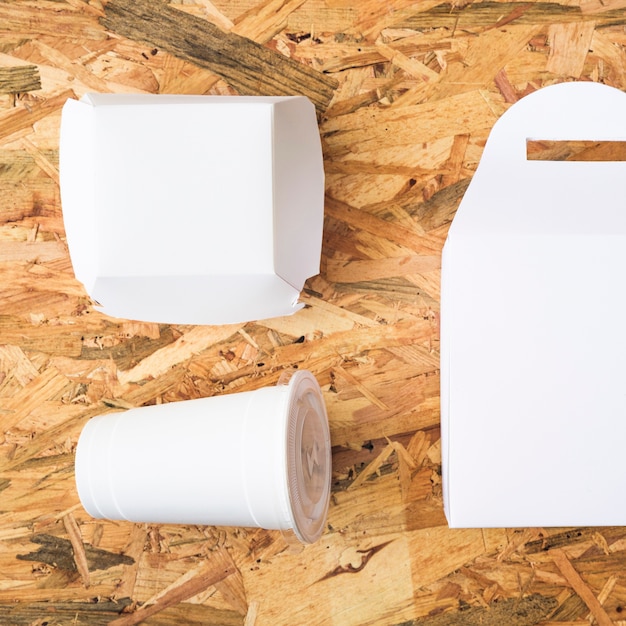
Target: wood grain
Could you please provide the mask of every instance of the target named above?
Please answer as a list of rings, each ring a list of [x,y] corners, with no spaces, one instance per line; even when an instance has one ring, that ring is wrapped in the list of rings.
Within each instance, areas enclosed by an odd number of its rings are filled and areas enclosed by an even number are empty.
[[[626,91],[626,0],[542,2],[412,2],[408,0],[175,0],[171,3],[122,0],[0,2],[0,613],[0,623],[21,626],[142,623],[163,626],[273,626],[544,625],[623,624],[626,613],[626,528],[448,529],[443,512],[439,415],[439,256],[450,224],[478,164],[491,127],[511,104],[545,85],[576,79],[602,82]],[[318,107],[326,170],[325,225],[320,274],[308,280],[300,298],[306,307],[293,316],[224,327],[153,324],[104,317],[74,277],[66,243],[60,199],[58,153],[61,107],[90,91],[121,93],[256,94],[306,94]],[[91,417],[127,408],[256,389],[276,383],[283,372],[294,367],[311,369],[323,387],[333,443],[333,484],[327,526],[320,541],[304,549],[278,532],[259,529],[137,524],[92,519],[81,507],[74,482],[75,447],[82,428]],[[623,144],[537,140],[528,158],[603,160],[623,157]],[[581,304],[593,311],[593,283],[580,292]],[[232,255],[237,255],[237,232],[232,232]],[[477,489],[490,489],[489,475]]]
[[[235,33],[227,33],[210,23],[173,9],[160,0],[111,0],[106,6],[102,24],[113,32],[167,51],[181,58],[211,70],[223,78],[241,94],[254,95],[305,95],[321,110],[326,108],[337,84],[335,80]]]
[[[30,65],[20,65],[8,68],[0,67],[0,94],[35,91],[41,89],[41,80],[36,66]]]

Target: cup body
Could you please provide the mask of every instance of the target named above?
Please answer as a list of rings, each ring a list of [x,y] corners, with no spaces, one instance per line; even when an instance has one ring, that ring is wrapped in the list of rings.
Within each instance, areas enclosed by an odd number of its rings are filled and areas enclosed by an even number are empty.
[[[79,496],[86,511],[96,518],[122,519],[137,522],[249,526],[281,530],[293,530],[301,541],[308,543],[319,538],[326,518],[330,488],[330,442],[327,418],[319,385],[310,372],[298,370],[287,383],[252,391],[139,408],[95,417],[82,430],[76,453],[76,479]]]

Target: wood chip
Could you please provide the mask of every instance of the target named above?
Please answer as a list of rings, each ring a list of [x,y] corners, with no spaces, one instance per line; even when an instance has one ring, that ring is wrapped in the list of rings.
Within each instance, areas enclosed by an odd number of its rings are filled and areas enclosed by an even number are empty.
[[[103,25],[112,32],[163,49],[185,60],[210,70],[223,78],[241,94],[254,95],[306,95],[321,111],[327,107],[337,84],[335,80],[235,33],[227,33],[210,23],[172,8],[160,0],[112,0],[105,6],[105,16],[102,20]]]
[[[334,366],[334,371],[353,385],[373,404],[384,410],[388,410],[390,408],[381,400],[364,384],[358,381],[351,373],[347,371],[341,366]]]
[[[597,622],[599,626],[615,626],[614,622],[610,618],[596,596],[589,587],[583,580],[576,570],[563,550],[559,549],[551,550],[552,559],[568,582],[588,607]]]
[[[37,66],[31,65],[19,65],[12,67],[0,67],[0,93],[4,94],[11,93],[20,93],[41,90],[41,82],[39,72]]]
[[[177,364],[188,360],[208,347],[227,339],[240,330],[244,324],[235,324],[212,327],[195,327],[171,344],[159,349],[130,370],[119,372],[119,379],[122,384],[141,381],[165,372]]]
[[[232,559],[223,548],[210,552],[205,561],[179,578],[175,582],[134,612],[110,622],[110,626],[133,626],[164,610],[169,607],[185,601],[200,593],[209,587],[231,575],[236,571],[236,567]]]
[[[581,76],[595,29],[595,22],[580,22],[582,23],[554,24],[549,27],[548,32],[550,51],[546,70],[557,74],[577,78]]]
[[[68,90],[56,95],[42,100],[34,104],[29,104],[28,107],[21,105],[12,110],[7,113],[0,113],[0,140],[20,131],[30,128],[37,122],[55,112],[60,110],[68,98],[76,98],[74,91]]]
[[[381,259],[344,261],[329,259],[327,263],[326,275],[329,280],[336,282],[350,283],[366,280],[373,280],[409,274],[427,272],[439,269],[441,262],[439,256],[427,255],[416,255],[412,256]]]
[[[77,569],[86,588],[90,588],[90,577],[88,564],[80,530],[73,514],[69,513],[63,517],[64,526],[67,532],[72,546],[73,554]]]

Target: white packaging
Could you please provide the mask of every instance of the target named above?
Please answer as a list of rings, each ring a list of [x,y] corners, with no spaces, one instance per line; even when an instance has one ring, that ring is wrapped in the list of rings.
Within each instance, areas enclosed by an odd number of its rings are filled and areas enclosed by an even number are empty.
[[[60,179],[64,221],[74,272],[104,313],[119,317],[166,323],[219,324],[240,322],[290,314],[302,307],[297,301],[305,280],[319,272],[323,222],[324,175],[321,145],[314,106],[305,97],[247,97],[89,94],[80,101],[68,100],[63,109],[60,148]]]
[[[569,83],[543,88],[513,105],[494,126],[478,168],[454,219],[444,248],[442,270],[441,381],[444,507],[451,527],[501,527],[622,525],[626,523],[626,477],[622,465],[626,435],[626,239],[625,162],[587,162],[533,161],[526,159],[526,140],[626,141],[626,95],[618,90],[594,83]]]
[[[76,482],[80,500],[89,514],[97,518],[121,519],[136,522],[240,526],[292,531],[304,544],[316,541],[323,532],[329,503],[331,472],[331,447],[325,406],[319,386],[311,372],[299,370],[286,383],[253,391],[139,408],[95,417],[82,430],[76,453]]]

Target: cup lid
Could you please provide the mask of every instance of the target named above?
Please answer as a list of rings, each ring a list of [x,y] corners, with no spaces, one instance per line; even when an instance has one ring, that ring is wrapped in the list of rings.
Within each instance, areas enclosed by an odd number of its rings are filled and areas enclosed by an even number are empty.
[[[288,407],[287,442],[287,469],[288,491],[293,518],[293,530],[299,540],[305,543],[313,543],[321,536],[326,520],[329,504],[331,480],[331,447],[328,420],[323,397],[318,382],[312,374],[305,370],[300,370],[292,374],[288,382],[290,393]]]

